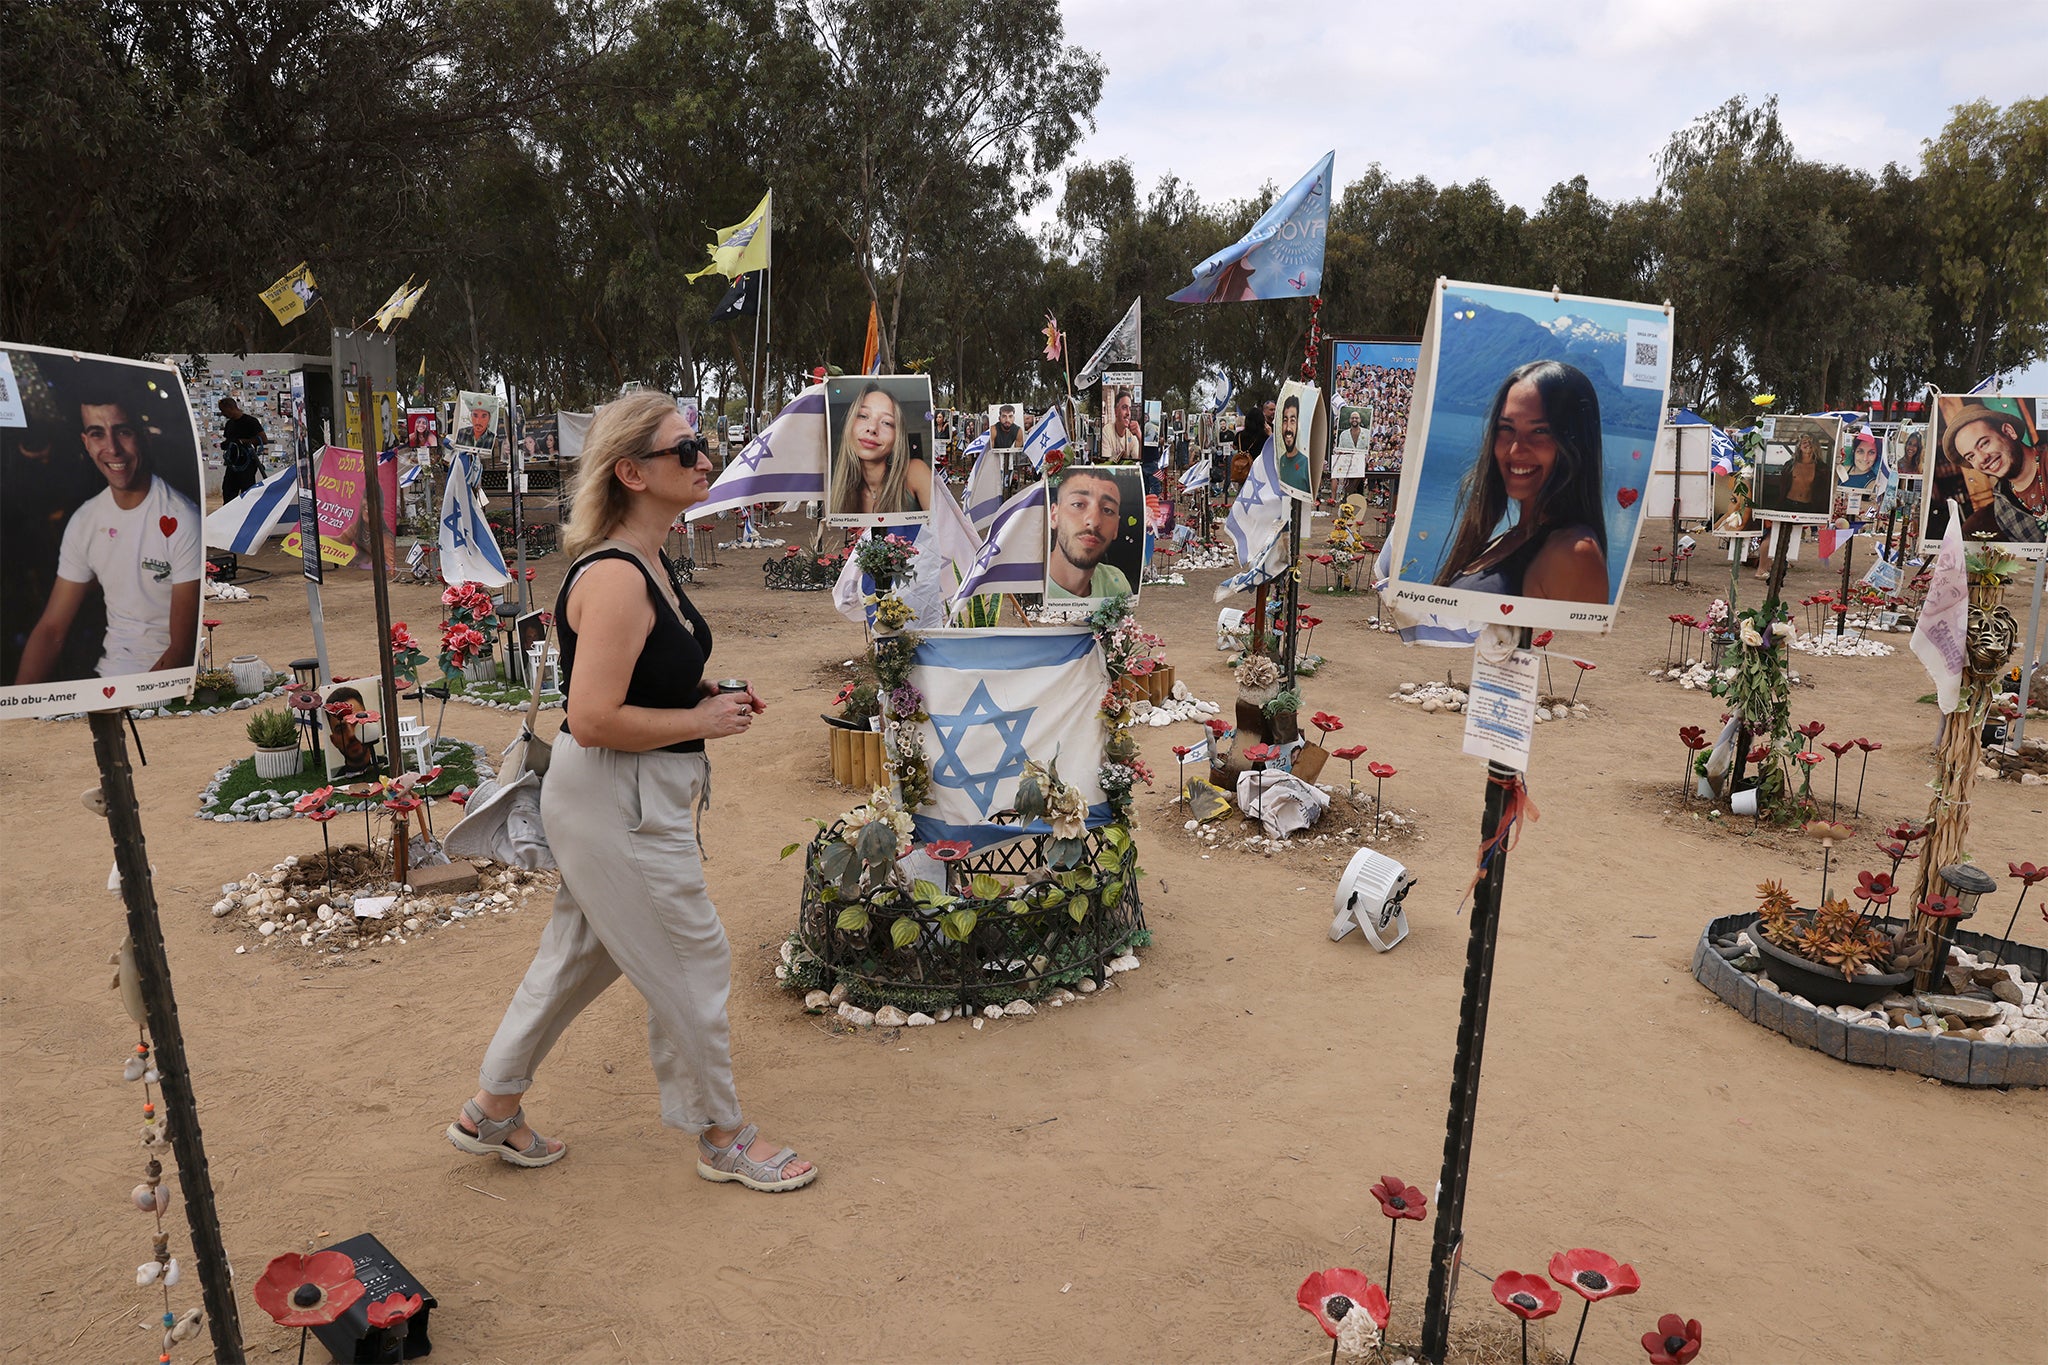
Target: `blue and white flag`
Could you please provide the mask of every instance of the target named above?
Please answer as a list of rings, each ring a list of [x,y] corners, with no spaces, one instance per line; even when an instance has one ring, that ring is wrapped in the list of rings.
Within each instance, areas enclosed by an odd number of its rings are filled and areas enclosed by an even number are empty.
[[[1196,266],[1192,283],[1169,298],[1184,303],[1215,303],[1310,297],[1320,293],[1332,187],[1334,154],[1332,150],[1260,217],[1244,237]]]
[[[1995,373],[1984,378],[1965,392],[1970,395],[1981,395],[1991,391],[1996,387],[1999,376]]]
[[[1054,452],[1065,449],[1070,439],[1057,405],[1048,407],[1046,411],[1025,435],[1021,448],[1022,452],[1031,462],[1035,471],[1043,475],[1047,457]]]
[[[296,463],[287,463],[281,468],[207,516],[204,527],[207,546],[241,554],[256,553],[270,536],[298,520]]]
[[[1180,484],[1181,492],[1185,494],[1210,487],[1212,461],[1205,457],[1195,461],[1183,476]]]
[[[923,634],[914,650],[910,679],[923,695],[927,720],[912,727],[930,764],[930,799],[913,816],[919,841],[965,840],[977,849],[1048,831],[1047,823],[997,824],[990,817],[1013,808],[1026,760],[1057,764],[1059,779],[1077,789],[1086,807],[1089,828],[1109,822],[1110,810],[1100,784],[1106,732],[1097,712],[1110,684],[1099,644],[1089,628],[935,630]]]
[[[1046,490],[1042,480],[1017,492],[1000,509],[981,548],[952,600],[955,611],[976,595],[1044,592],[1047,531]]]
[[[1735,471],[1740,458],[1740,448],[1735,440],[1722,429],[1717,427],[1712,430],[1710,437],[1710,467],[1713,473],[1732,475]]]
[[[1279,576],[1288,567],[1287,540],[1291,501],[1280,483],[1274,444],[1270,436],[1253,464],[1225,520],[1225,530],[1235,546],[1237,560],[1244,568],[1218,585],[1213,599],[1219,603],[1236,593],[1248,591]]]
[[[989,448],[990,432],[985,429],[963,448],[963,457],[970,456],[978,456]]]
[[[470,472],[471,453],[457,447],[441,503],[439,542],[441,575],[450,584],[472,581],[484,587],[499,587],[510,581],[510,572],[471,487]]]
[[[980,446],[964,487],[965,512],[978,537],[985,537],[1002,504],[1003,466],[1001,454],[988,449],[986,433],[975,444]]]
[[[1382,610],[1392,613],[1397,625],[1399,636],[1404,644],[1438,647],[1471,648],[1479,639],[1483,629],[1458,618],[1442,616],[1432,612],[1414,612],[1404,609],[1398,601],[1388,600]],[[1385,595],[1391,579],[1390,557],[1390,541],[1382,546],[1373,564],[1373,591]]]
[[[686,520],[695,521],[756,503],[822,500],[826,494],[827,454],[824,385],[810,385],[790,403],[734,457],[713,483],[705,501],[688,510]]]
[[[419,482],[423,475],[425,467],[424,460],[416,462],[401,475],[398,482],[401,488],[410,487]]]

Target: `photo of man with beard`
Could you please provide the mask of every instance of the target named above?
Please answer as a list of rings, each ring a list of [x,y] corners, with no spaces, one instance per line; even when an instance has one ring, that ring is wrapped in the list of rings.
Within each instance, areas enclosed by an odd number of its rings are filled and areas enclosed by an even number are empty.
[[[1053,486],[1048,510],[1047,601],[1096,600],[1133,592],[1143,548],[1141,473],[1133,467],[1078,466],[1068,469]]]

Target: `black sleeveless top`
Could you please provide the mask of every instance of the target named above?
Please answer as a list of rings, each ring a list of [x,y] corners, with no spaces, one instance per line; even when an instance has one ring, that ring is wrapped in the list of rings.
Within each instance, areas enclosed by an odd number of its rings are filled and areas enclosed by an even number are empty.
[[[569,624],[568,596],[582,568],[601,559],[623,559],[633,564],[644,577],[656,619],[636,661],[623,702],[628,705],[659,709],[689,709],[703,699],[701,684],[712,642],[708,625],[679,587],[675,589],[683,614],[679,619],[661,587],[638,557],[622,549],[605,549],[588,554],[573,567],[556,604],[555,615],[560,643],[560,666],[565,697],[572,686],[577,634]],[[691,739],[662,747],[664,752],[701,753],[706,748],[703,739]],[[673,577],[673,570],[665,554],[660,555],[662,568]],[[561,731],[570,732],[566,719]]]

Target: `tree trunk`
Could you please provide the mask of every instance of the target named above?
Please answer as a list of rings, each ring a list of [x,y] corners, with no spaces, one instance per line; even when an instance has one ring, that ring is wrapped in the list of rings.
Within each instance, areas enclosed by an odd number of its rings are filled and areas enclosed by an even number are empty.
[[[1982,728],[1988,704],[1996,688],[1996,675],[1979,680],[1966,671],[1960,698],[1960,709],[1946,717],[1942,738],[1936,754],[1936,772],[1928,814],[1929,832],[1922,853],[1914,899],[1916,904],[1942,892],[1940,869],[1963,860],[1969,825],[1970,798],[1982,752]],[[1971,584],[1969,591],[1971,605],[1988,609],[2000,604],[2003,584]],[[1915,942],[1930,940],[1937,925],[1915,908],[1911,919]],[[1946,962],[1934,962],[1922,966],[1917,984],[1925,989],[1930,977],[1938,986]]]

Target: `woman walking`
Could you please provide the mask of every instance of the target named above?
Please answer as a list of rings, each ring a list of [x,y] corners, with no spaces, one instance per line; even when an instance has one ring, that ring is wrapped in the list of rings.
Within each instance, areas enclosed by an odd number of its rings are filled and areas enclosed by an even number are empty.
[[[765,1140],[744,1120],[731,1073],[727,1011],[731,956],[725,932],[706,891],[698,826],[710,799],[706,741],[745,733],[764,706],[752,690],[722,693],[704,674],[712,643],[709,626],[678,588],[661,546],[677,517],[708,494],[710,471],[706,446],[668,397],[644,393],[608,405],[592,426],[581,461],[566,546],[575,559],[556,606],[567,713],[542,790],[542,820],[562,876],[551,919],[483,1060],[478,1091],[446,1133],[458,1149],[526,1167],[559,1161],[567,1147],[528,1128],[519,1103],[542,1059],[576,1015],[623,973],[648,1002],[650,1052],[660,1089],[662,1122],[698,1135],[698,1174],[768,1192],[799,1188],[816,1178],[812,1164]]]

